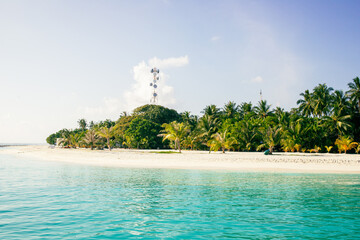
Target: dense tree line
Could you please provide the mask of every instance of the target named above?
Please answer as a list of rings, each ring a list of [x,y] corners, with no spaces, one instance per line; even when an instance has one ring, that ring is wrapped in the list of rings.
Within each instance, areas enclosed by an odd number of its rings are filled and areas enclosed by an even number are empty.
[[[360,82],[358,76],[349,83],[347,91],[335,90],[325,84],[320,84],[311,91],[307,90],[300,94],[300,98],[297,102],[298,107],[287,111],[279,107],[272,109],[265,99],[260,101],[254,107],[251,102],[238,104],[230,101],[220,108],[215,105],[206,106],[203,110],[201,118],[187,112],[179,113],[175,110],[156,105],[146,105],[136,108],[132,114],[122,113],[117,121],[106,120],[96,123],[92,122],[88,123],[85,119],[78,120],[79,128],[72,130],[64,129],[50,135],[47,139],[48,144],[55,144],[57,140],[61,146],[74,148],[85,147],[93,149],[130,148],[147,149],[168,148],[215,151],[219,150],[242,151],[262,151],[267,149],[271,151],[312,152],[360,152],[360,127]]]

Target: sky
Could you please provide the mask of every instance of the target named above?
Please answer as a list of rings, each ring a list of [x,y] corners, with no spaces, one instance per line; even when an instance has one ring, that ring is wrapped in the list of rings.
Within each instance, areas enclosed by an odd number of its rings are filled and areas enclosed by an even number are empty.
[[[335,89],[347,90],[347,84],[360,74],[360,19],[358,15],[360,1],[316,0],[289,1],[273,0],[146,0],[122,1],[64,0],[60,1],[34,0],[0,0],[0,143],[44,143],[47,136],[63,128],[76,128],[78,119],[98,121],[107,119],[116,120],[123,111],[130,112],[136,107],[150,102],[152,89],[149,85],[152,77],[149,69],[156,67],[160,69],[160,79],[158,83],[159,104],[175,109],[179,112],[188,111],[198,116],[207,105],[214,104],[222,108],[228,101],[257,103],[260,99],[259,92],[263,92],[263,98],[273,107],[279,106],[287,110],[295,107],[300,93],[323,82]]]

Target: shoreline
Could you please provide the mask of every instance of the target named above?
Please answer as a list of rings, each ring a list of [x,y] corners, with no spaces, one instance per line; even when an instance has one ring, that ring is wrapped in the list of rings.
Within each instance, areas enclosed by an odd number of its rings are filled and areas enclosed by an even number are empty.
[[[360,155],[356,154],[336,154],[320,153],[316,154],[312,153],[275,153],[272,155],[265,155],[261,152],[227,152],[224,154],[220,152],[211,152],[211,155],[206,151],[188,151],[184,150],[181,154],[173,154],[159,153],[166,151],[174,152],[170,150],[145,150],[123,149],[115,149],[111,151],[105,150],[75,149],[67,149],[57,148],[53,149],[43,145],[30,145],[25,146],[13,146],[0,149],[0,154],[6,154],[16,156],[22,156],[44,161],[52,161],[93,166],[131,168],[181,169],[214,170],[246,172],[271,172],[294,173],[329,173],[360,174]]]

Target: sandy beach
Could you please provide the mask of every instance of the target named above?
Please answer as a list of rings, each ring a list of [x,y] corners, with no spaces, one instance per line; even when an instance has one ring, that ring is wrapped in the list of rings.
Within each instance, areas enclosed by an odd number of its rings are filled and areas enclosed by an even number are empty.
[[[360,173],[360,155],[352,154],[321,154],[299,153],[276,153],[267,156],[260,152],[228,152],[224,154],[220,152],[213,152],[210,154],[205,151],[184,151],[180,154],[176,153],[166,154],[165,151],[147,150],[135,150],[115,149],[111,151],[105,150],[74,149],[50,148],[47,146],[14,146],[16,147],[0,148],[0,154],[8,154],[46,161],[53,161],[107,167],[142,168],[194,169],[217,170],[246,171],[287,172],[322,173],[346,173],[353,174]]]

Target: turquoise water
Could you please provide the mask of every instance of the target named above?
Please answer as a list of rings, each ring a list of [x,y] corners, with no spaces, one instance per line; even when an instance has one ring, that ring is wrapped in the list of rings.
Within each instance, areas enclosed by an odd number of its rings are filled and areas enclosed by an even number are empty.
[[[360,239],[360,175],[312,174],[250,173],[189,170],[130,169],[92,167],[30,160],[0,155],[0,239]]]

